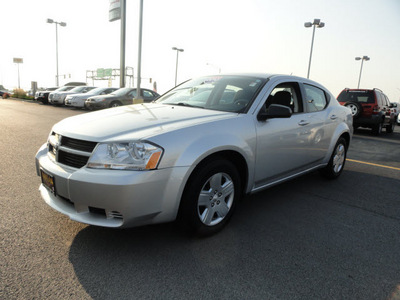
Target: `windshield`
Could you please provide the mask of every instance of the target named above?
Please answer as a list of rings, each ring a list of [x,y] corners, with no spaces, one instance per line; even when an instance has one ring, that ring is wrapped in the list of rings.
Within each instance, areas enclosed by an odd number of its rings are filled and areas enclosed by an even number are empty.
[[[86,86],[80,86],[76,87],[75,86],[72,90],[71,88],[71,92],[80,92],[87,88]]]
[[[68,91],[74,88],[73,86],[64,86],[59,88],[55,91]]]
[[[88,90],[88,95],[89,93],[92,94],[98,94],[104,91],[106,88],[100,87],[99,88],[95,88],[90,90],[89,92]]]
[[[122,96],[126,94],[131,91],[132,91],[132,88],[122,88],[120,89],[119,89],[111,93],[111,95]]]
[[[246,112],[262,87],[268,79],[243,76],[211,76],[209,77],[203,77],[189,81],[175,88],[157,100],[157,103],[195,107],[221,111],[241,113]]]

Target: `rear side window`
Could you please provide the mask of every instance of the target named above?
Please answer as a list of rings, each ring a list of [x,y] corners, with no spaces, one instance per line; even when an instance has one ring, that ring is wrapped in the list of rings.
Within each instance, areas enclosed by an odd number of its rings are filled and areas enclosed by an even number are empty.
[[[346,90],[342,91],[337,100],[340,102],[348,102],[367,103],[375,103],[374,95],[373,91],[357,91]]]
[[[326,106],[328,102],[326,96],[325,92],[321,89],[310,85],[304,84],[304,86],[306,94],[306,99],[307,111],[310,112],[314,112],[323,110]]]

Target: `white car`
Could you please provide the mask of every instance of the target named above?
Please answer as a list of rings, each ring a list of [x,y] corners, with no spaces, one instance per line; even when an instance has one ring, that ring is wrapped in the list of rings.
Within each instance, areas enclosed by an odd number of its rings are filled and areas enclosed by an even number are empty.
[[[76,87],[74,86],[63,86],[56,89],[56,90],[49,93],[48,98],[48,103],[55,104],[59,104],[60,94],[62,92],[68,91]]]
[[[130,227],[179,220],[184,227],[203,235],[215,233],[224,227],[232,215],[237,203],[243,195],[254,193],[312,171],[319,170],[328,178],[336,178],[342,173],[353,132],[351,109],[339,104],[333,95],[321,85],[308,79],[292,76],[260,74],[245,74],[241,75],[220,75],[204,77],[188,81],[174,88],[154,102],[117,107],[71,117],[54,125],[45,144],[41,147],[36,155],[37,175],[41,177],[40,194],[48,205],[72,219],[83,223],[107,227]]]
[[[77,86],[70,89],[64,91],[60,91],[58,90],[52,93],[50,93],[49,97],[49,101],[51,104],[58,105],[63,105],[65,104],[65,100],[68,95],[81,93],[85,93],[91,90],[96,88],[97,87],[87,86]]]
[[[79,108],[84,108],[85,106],[85,102],[88,98],[92,96],[105,95],[109,94],[117,90],[119,88],[95,88],[85,93],[75,94],[66,96],[65,101],[65,105],[67,106]]]

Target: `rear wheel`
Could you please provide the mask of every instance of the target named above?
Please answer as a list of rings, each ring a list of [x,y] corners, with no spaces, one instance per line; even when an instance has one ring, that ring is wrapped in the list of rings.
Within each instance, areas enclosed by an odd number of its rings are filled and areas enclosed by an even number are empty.
[[[180,209],[178,219],[185,228],[192,232],[202,235],[211,235],[221,230],[227,223],[231,217],[235,207],[241,196],[240,181],[240,176],[235,166],[229,161],[222,159],[217,159],[200,166],[191,176],[187,184],[183,195]]]
[[[330,179],[334,179],[338,177],[339,177],[343,170],[345,164],[347,151],[347,143],[346,141],[342,136],[337,142],[329,162],[328,164],[325,168],[321,170],[321,173],[326,177]]]

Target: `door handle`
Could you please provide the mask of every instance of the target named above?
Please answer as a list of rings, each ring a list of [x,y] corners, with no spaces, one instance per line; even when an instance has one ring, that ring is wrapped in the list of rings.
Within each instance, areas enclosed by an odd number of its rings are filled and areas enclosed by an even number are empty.
[[[306,120],[301,120],[298,124],[298,125],[303,126],[308,125],[310,122]]]
[[[334,120],[338,118],[336,115],[331,115],[330,118],[332,120]]]

